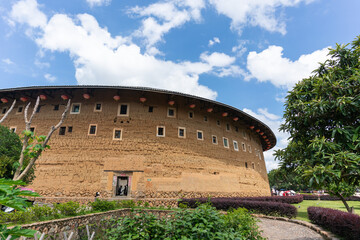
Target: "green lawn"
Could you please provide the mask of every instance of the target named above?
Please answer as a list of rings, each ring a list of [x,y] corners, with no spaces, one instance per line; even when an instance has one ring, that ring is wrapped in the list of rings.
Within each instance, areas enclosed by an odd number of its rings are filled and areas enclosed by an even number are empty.
[[[307,208],[311,206],[319,207],[330,208],[343,211],[347,211],[345,207],[341,201],[333,201],[313,200],[305,200],[299,204],[291,204],[298,208],[298,214],[296,218],[296,219],[310,222],[309,218],[308,220]],[[350,207],[354,207],[355,211],[356,214],[360,215],[360,201],[349,201],[347,202]]]

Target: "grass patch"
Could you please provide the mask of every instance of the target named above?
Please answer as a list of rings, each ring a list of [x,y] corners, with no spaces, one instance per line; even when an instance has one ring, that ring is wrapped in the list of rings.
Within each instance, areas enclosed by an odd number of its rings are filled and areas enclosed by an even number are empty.
[[[312,206],[317,207],[321,207],[334,209],[343,211],[347,212],[345,207],[341,201],[334,201],[314,200],[304,200],[304,201],[298,204],[291,204],[296,207],[297,207],[298,213],[296,219],[305,221],[310,222],[307,212],[307,208]],[[349,201],[347,202],[350,207],[354,207],[355,211],[356,214],[360,215],[360,201]]]

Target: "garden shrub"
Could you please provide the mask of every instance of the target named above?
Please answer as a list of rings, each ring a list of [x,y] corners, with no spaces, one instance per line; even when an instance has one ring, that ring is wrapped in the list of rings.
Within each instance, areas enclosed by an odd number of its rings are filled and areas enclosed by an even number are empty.
[[[34,219],[31,220],[40,220],[38,221],[45,220],[51,218],[59,218],[60,216],[60,215],[57,210],[46,205],[41,206],[37,205],[34,205],[30,208],[28,208],[28,212],[29,210],[33,215]]]
[[[123,200],[119,202],[119,206],[123,208],[132,208],[136,207],[136,205],[135,201],[131,200]]]
[[[120,204],[116,201],[110,201],[98,199],[95,199],[97,200],[93,202],[89,202],[89,204],[94,211],[106,211],[113,210],[120,207]]]
[[[268,215],[281,216],[291,218],[296,217],[297,213],[296,207],[286,203],[277,202],[255,201],[242,200],[241,198],[214,198],[210,199],[202,198],[197,199],[183,199],[178,202],[178,204],[187,204],[188,207],[193,208],[197,207],[200,204],[205,203],[209,201],[215,208],[219,210],[223,210],[236,209],[240,207],[245,208],[252,212],[257,213]]]
[[[255,197],[247,197],[237,198],[239,197],[229,198],[232,199],[241,200],[254,201],[258,201],[275,202],[279,202],[291,204],[297,204],[302,202],[303,200],[303,196],[301,195],[296,195],[294,196],[273,196]]]
[[[82,214],[85,212],[85,207],[80,205],[78,202],[68,201],[70,202],[62,203],[54,205],[54,209],[58,211],[61,215],[68,216],[74,216]]]
[[[356,240],[360,239],[360,216],[355,214],[327,208],[315,207],[309,207],[307,210],[309,218],[312,222],[323,227],[340,236],[345,239],[352,240]]]
[[[327,195],[320,195],[320,200],[329,201],[337,201],[342,200],[339,197]],[[317,195],[312,195],[302,194],[304,200],[318,200],[319,198],[319,196]],[[360,201],[360,197],[356,196],[352,196],[344,199],[347,201]]]

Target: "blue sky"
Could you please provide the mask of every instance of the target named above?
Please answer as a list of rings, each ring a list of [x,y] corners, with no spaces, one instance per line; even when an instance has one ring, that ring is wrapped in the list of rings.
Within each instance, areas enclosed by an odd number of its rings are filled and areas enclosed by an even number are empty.
[[[85,84],[108,85],[143,86],[179,91],[212,99],[234,106],[258,118],[271,127],[277,136],[278,145],[264,154],[268,170],[276,167],[272,154],[274,150],[286,146],[287,135],[277,131],[282,119],[284,97],[297,81],[310,75],[319,62],[323,62],[327,56],[327,48],[339,43],[350,43],[360,32],[359,15],[360,1],[354,0],[183,0],[151,1],[129,0],[69,0],[57,1],[31,0],[0,0],[0,88],[6,88],[39,85],[68,85]]]

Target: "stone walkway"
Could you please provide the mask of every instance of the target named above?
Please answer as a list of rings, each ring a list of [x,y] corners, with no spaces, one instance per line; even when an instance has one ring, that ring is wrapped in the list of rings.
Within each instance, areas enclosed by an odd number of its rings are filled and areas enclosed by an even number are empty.
[[[262,236],[268,238],[268,240],[322,240],[324,239],[320,234],[309,228],[295,223],[288,222],[277,220],[262,218],[258,218],[259,222],[258,223],[259,228],[263,231]]]

